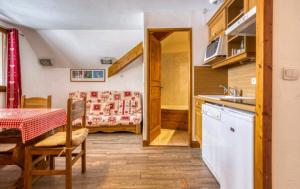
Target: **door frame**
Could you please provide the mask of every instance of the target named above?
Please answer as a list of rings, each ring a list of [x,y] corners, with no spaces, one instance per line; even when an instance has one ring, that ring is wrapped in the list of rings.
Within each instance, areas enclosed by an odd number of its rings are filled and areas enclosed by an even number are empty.
[[[189,142],[188,146],[192,146],[192,109],[192,82],[193,61],[192,34],[192,28],[148,28],[147,31],[147,55],[146,68],[145,72],[147,72],[147,79],[146,83],[147,87],[147,101],[146,99],[147,105],[147,137],[146,141],[143,141],[143,146],[147,146],[150,145],[150,126],[149,128],[150,121],[149,116],[150,118],[150,106],[149,108],[150,101],[150,97],[149,99],[150,93],[150,84],[149,86],[150,78],[150,50],[150,37],[149,37],[151,32],[172,32],[185,31],[189,32],[190,38],[189,36],[190,44],[190,63],[189,68],[190,72],[189,81],[189,100],[188,104],[189,108],[188,113],[188,130]]]
[[[255,136],[255,148],[254,156],[255,162],[254,173],[255,189],[272,189],[272,78],[273,56],[273,0],[256,0],[257,13],[256,20],[256,77],[257,81],[256,90],[256,113]]]

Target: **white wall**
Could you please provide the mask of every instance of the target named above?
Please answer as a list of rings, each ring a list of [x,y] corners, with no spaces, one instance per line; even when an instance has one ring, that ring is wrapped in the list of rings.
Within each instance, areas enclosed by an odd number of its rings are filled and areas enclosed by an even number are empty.
[[[142,68],[143,70],[142,58],[137,59],[137,60],[123,70],[118,74],[110,78],[106,78],[106,82],[70,82],[70,68],[62,68],[44,67],[39,65],[37,57],[27,40],[21,37],[20,42],[21,62],[22,78],[23,94],[29,96],[43,96],[52,95],[53,101],[53,107],[60,108],[65,108],[66,102],[69,92],[80,90],[88,91],[95,90],[133,90],[143,92],[143,83],[142,81],[143,75]],[[99,68],[106,68],[109,66],[104,66],[100,65]]]
[[[294,81],[285,81],[281,79],[281,70],[283,67],[294,68],[300,71],[300,55],[299,51],[300,47],[300,16],[299,12],[300,8],[300,1],[294,0],[274,0],[274,14],[273,49],[273,141],[272,145],[273,153],[273,189],[300,189],[300,181],[299,177],[300,173],[300,80]]]

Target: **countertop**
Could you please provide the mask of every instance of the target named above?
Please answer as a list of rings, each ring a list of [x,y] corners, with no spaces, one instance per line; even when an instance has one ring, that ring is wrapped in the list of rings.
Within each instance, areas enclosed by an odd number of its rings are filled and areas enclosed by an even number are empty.
[[[255,103],[255,99],[250,99],[252,98],[246,99],[248,98],[243,99],[244,101],[245,102],[238,100],[234,102],[232,101],[228,101],[229,99],[226,100],[222,99],[223,95],[198,95],[194,97],[196,98],[194,99],[199,99],[204,101],[207,102],[223,105],[229,107],[235,108],[248,111],[255,112],[255,105],[251,102],[254,101]],[[251,104],[253,105],[250,105]]]

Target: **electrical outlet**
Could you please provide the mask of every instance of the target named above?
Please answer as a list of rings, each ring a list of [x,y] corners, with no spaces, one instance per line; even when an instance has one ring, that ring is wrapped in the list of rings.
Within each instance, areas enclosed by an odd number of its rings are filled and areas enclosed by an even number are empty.
[[[251,79],[251,83],[252,85],[256,85],[256,78],[254,77],[252,78]]]

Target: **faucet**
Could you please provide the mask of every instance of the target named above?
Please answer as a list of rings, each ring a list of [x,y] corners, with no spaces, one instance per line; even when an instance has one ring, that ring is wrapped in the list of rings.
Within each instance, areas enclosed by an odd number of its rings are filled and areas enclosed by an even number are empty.
[[[235,88],[227,87],[223,85],[219,85],[219,87],[223,88],[224,92],[224,95],[237,96],[239,95],[239,90]]]
[[[220,88],[223,88],[224,91],[224,95],[228,94],[229,91],[227,87],[223,85],[219,85]]]
[[[238,96],[239,93],[238,89],[234,88],[230,88],[229,86],[228,92],[229,90],[229,95],[232,96]]]

